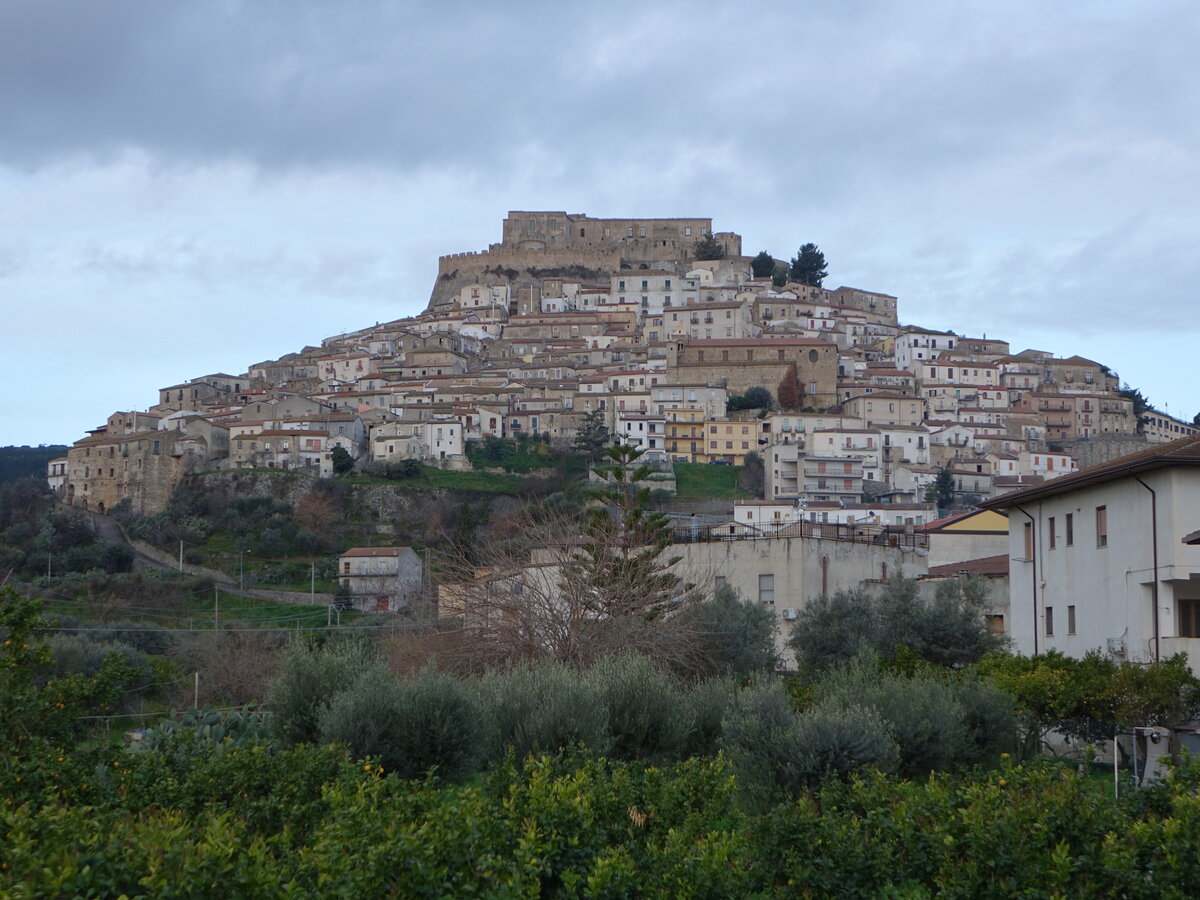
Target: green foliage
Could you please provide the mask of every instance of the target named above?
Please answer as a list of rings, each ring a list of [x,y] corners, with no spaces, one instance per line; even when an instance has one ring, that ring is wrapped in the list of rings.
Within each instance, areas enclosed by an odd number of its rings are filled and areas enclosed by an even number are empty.
[[[1200,681],[1192,675],[1183,653],[1149,665],[1113,661],[1094,651],[1079,660],[1054,651],[1030,658],[997,653],[987,654],[975,669],[1015,699],[1028,753],[1036,752],[1049,730],[1054,729],[1085,743],[1109,738],[1117,731],[1145,725],[1170,725],[1186,722],[1200,715]]]
[[[679,757],[691,731],[692,723],[681,691],[670,677],[653,668],[646,657],[633,655],[604,658],[588,672],[589,679],[595,686],[596,694],[606,710],[608,727],[611,737],[611,752],[614,757],[625,760],[641,759],[666,763]]]
[[[757,278],[762,277],[768,277],[774,274],[776,262],[768,251],[762,250],[751,261],[751,268],[753,276]]]
[[[934,503],[938,506],[939,513],[944,514],[953,506],[955,495],[955,484],[953,476],[948,467],[943,467],[939,472],[934,481],[927,486],[924,496],[924,501]]]
[[[201,754],[210,753],[219,755],[228,751],[232,747],[270,743],[267,713],[253,710],[248,706],[238,709],[220,710],[204,705],[173,713],[160,719],[141,733],[140,739],[130,745],[130,753],[141,754],[162,751],[173,753]]]
[[[40,445],[36,447],[26,446],[10,446],[0,447],[0,485],[27,478],[37,478],[44,487],[49,460],[65,457],[69,448],[64,445]]]
[[[372,462],[362,466],[362,471],[365,475],[392,480],[402,481],[421,477],[424,473],[424,467],[419,459],[409,458],[400,460],[381,462]]]
[[[37,601],[19,597],[11,588],[0,587],[0,782],[9,797],[18,802],[42,802],[71,790],[76,778],[92,764],[97,749],[81,744],[89,729],[85,715],[107,715],[114,709],[123,689],[139,674],[122,653],[109,653],[91,671],[71,671],[68,665],[60,675],[54,674],[54,650],[34,631],[48,624],[39,616]]]
[[[903,775],[913,776],[988,761],[991,757],[1016,748],[1016,728],[1010,700],[997,689],[973,679],[961,680],[932,669],[917,672],[909,676],[881,670],[873,656],[858,656],[847,666],[834,672],[817,684],[814,693],[820,698],[815,708],[834,720],[854,709],[869,709],[885,723],[897,746],[897,769]]]
[[[1123,383],[1116,393],[1121,397],[1132,402],[1134,417],[1137,421],[1137,428],[1140,433],[1144,428],[1144,421],[1145,413],[1152,408],[1150,400],[1138,389]]]
[[[523,664],[504,672],[493,672],[480,680],[479,687],[484,706],[488,709],[492,732],[489,741],[491,758],[501,758],[507,748],[511,748],[518,760],[533,754],[554,753],[563,748],[581,744],[600,754],[608,752],[610,744],[606,708],[600,701],[593,683],[571,667],[548,661]]]
[[[432,769],[445,776],[455,776],[471,770],[479,757],[484,728],[482,724],[483,711],[473,693],[464,685],[452,677],[427,669],[415,679],[402,685],[399,695],[399,727],[394,739],[394,751],[401,761],[396,765],[396,772],[403,777],[417,777]]]
[[[772,284],[774,288],[784,288],[787,284],[789,280],[790,270],[790,266],[787,262],[779,261],[775,264],[772,280]]]
[[[348,473],[353,470],[355,462],[350,453],[343,447],[339,445],[334,447],[330,455],[333,471],[335,475],[343,475]]]
[[[697,260],[716,260],[723,259],[727,256],[725,247],[712,234],[707,234],[694,242],[693,249],[693,257]]]
[[[824,255],[814,243],[806,243],[800,247],[797,256],[792,259],[789,273],[791,280],[806,285],[820,287],[828,273],[826,268],[827,264]]]
[[[736,466],[718,466],[696,463],[675,463],[673,467],[676,478],[676,496],[682,499],[747,498],[755,496],[739,486],[741,468]]]
[[[632,446],[623,444],[609,448],[607,454],[610,464],[605,468],[595,470],[606,478],[607,486],[592,492],[596,504],[588,510],[583,530],[583,544],[564,564],[564,581],[585,585],[584,611],[594,620],[635,619],[646,621],[661,617],[687,600],[688,588],[669,568],[679,559],[663,555],[670,543],[670,534],[665,514],[648,511],[649,489],[635,487],[649,477],[651,470],[636,463],[644,452]]]
[[[778,666],[779,660],[775,648],[775,617],[772,611],[762,604],[748,602],[727,584],[717,589],[713,599],[695,604],[680,614],[678,626],[689,635],[688,643],[691,650],[678,666],[683,673],[696,677],[749,676],[771,672]]]
[[[797,715],[782,685],[775,680],[752,685],[737,696],[726,716],[721,743],[734,765],[742,787],[752,804],[759,805],[794,796],[828,778],[845,777],[865,766],[893,769],[900,755],[886,723],[874,710],[850,705],[823,705]]]
[[[506,762],[475,786],[414,783],[381,774],[376,765],[352,763],[334,748],[301,747],[274,753],[261,746],[236,747],[219,756],[180,743],[174,751],[130,756],[89,789],[97,802],[0,806],[4,850],[0,892],[6,896],[351,897],[424,896],[955,897],[1189,897],[1200,878],[1200,800],[1197,796],[1200,769],[1190,764],[1159,786],[1127,794],[1120,800],[1055,765],[1004,766],[998,771],[907,781],[866,770],[844,779],[833,779],[751,817],[737,803],[740,784],[726,759],[694,760],[664,768],[610,762],[577,754]]]
[[[593,462],[597,462],[603,458],[606,449],[610,442],[610,435],[605,420],[605,414],[603,410],[597,409],[585,415],[579,425],[573,446],[574,450]]]
[[[374,646],[364,641],[347,639],[318,644],[297,642],[290,648],[279,677],[272,685],[268,697],[268,707],[272,712],[272,733],[288,743],[314,742],[320,739],[322,710],[339,694],[351,688],[365,673],[382,665]]]
[[[938,666],[957,667],[971,663],[1000,646],[1000,639],[988,633],[982,614],[987,584],[980,579],[966,579],[940,584],[933,600],[925,603],[918,596],[916,582],[897,578],[889,581],[878,594],[863,590],[840,591],[830,596],[814,598],[800,611],[788,642],[802,669],[815,673],[837,667],[861,647],[891,659],[909,653]]]
[[[423,671],[413,682],[401,683],[382,667],[373,667],[364,672],[349,688],[333,696],[318,715],[322,741],[345,743],[355,757],[371,756],[379,759],[385,769],[406,777],[419,777],[433,768],[443,775],[453,776],[471,770],[479,756],[483,728],[481,724],[482,712],[477,700],[467,687],[454,679],[431,670]]]
[[[751,409],[769,409],[773,402],[770,392],[764,387],[755,385],[749,388],[744,395],[731,395],[727,401],[727,410],[732,411]]]

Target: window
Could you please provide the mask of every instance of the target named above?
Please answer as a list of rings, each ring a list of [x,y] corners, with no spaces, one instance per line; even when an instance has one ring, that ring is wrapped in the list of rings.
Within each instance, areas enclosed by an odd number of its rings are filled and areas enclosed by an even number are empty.
[[[343,574],[350,574],[350,570],[351,566],[350,562],[343,562]]]
[[[1056,538],[1055,517],[1048,517],[1048,545],[1051,550],[1056,549]]]
[[[1024,525],[1024,557],[1026,561],[1033,559],[1033,530],[1032,523],[1026,522]]]
[[[773,574],[760,574],[758,577],[758,583],[759,601],[764,604],[774,604],[774,578]]]
[[[1047,606],[1045,610],[1044,622],[1045,626],[1045,636],[1054,636],[1053,607]]]
[[[1096,539],[1098,548],[1106,547],[1108,543],[1107,514],[1107,510],[1106,506],[1098,506],[1095,511],[1096,519]]]
[[[1076,633],[1076,609],[1075,605],[1068,605],[1067,610],[1067,622],[1068,634],[1072,635]]]
[[[1200,638],[1200,599],[1180,598],[1178,602],[1178,621],[1177,632],[1180,637]]]
[[[1065,542],[1068,547],[1073,545],[1073,513],[1068,513],[1065,517]]]

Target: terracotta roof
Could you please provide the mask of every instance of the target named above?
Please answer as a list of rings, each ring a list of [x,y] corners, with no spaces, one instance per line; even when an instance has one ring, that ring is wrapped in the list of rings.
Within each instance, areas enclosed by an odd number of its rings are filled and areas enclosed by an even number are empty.
[[[962,573],[994,577],[1001,576],[1007,576],[1009,571],[1009,558],[1007,554],[993,556],[930,567],[927,577],[934,578],[952,577]]]

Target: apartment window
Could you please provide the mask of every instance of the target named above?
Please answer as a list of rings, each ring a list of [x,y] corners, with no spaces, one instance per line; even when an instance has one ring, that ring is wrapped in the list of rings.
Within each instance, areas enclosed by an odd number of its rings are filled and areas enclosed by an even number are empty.
[[[1073,545],[1073,513],[1068,513],[1065,517],[1065,542],[1068,547]]]
[[[350,574],[351,563],[347,562],[343,562],[343,574]]]
[[[1032,523],[1026,522],[1024,525],[1024,551],[1023,555],[1026,561],[1033,559],[1033,530]]]
[[[714,576],[714,591],[720,591],[727,584],[727,580],[725,576]]]
[[[1075,605],[1068,605],[1067,610],[1067,622],[1068,634],[1073,635],[1076,633],[1076,609]]]
[[[1045,636],[1054,636],[1053,607],[1047,606],[1045,610],[1044,622],[1045,626]]]
[[[1048,545],[1051,550],[1056,549],[1056,528],[1055,517],[1048,517]]]
[[[759,601],[764,604],[774,604],[774,578],[773,574],[760,574],[758,577],[758,585]]]
[[[1177,632],[1180,637],[1200,638],[1200,599],[1182,598],[1178,600],[1178,625]]]
[[[1098,506],[1095,511],[1096,521],[1096,533],[1097,547],[1103,548],[1107,546],[1108,540],[1107,517],[1107,510],[1106,506]]]

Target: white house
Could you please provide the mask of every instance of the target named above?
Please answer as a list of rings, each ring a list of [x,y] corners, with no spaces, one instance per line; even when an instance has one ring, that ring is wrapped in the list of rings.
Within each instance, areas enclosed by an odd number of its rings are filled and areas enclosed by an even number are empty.
[[[1200,438],[1194,435],[994,498],[980,506],[1008,512],[1011,600],[1010,633],[1019,652],[1032,654],[1054,649],[1077,658],[1094,649],[1131,661],[1153,661],[1185,650],[1195,671],[1200,671],[1200,548],[1183,542],[1200,524]]]

